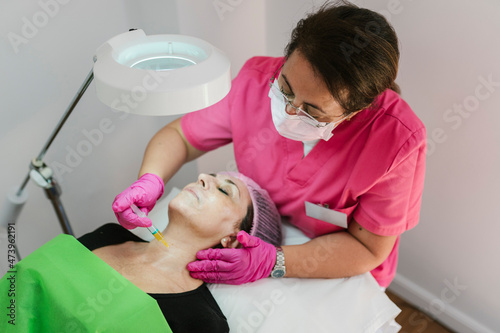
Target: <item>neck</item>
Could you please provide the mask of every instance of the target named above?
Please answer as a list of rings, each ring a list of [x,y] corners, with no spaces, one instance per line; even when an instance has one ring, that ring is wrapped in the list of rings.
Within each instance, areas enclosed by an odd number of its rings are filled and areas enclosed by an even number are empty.
[[[182,224],[177,224],[174,222],[169,224],[162,233],[169,246],[168,248],[161,242],[154,239],[149,243],[145,244],[145,253],[156,266],[160,267],[180,273],[186,278],[191,278],[186,267],[188,263],[196,260],[196,255],[198,251],[206,249],[213,246],[214,242],[206,239],[202,239],[194,236],[191,231]]]

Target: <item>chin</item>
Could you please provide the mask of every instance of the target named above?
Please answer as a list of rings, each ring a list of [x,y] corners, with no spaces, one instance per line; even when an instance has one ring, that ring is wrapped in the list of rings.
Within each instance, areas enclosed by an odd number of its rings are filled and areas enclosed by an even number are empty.
[[[192,200],[188,200],[189,198],[185,197],[190,194],[188,194],[184,192],[182,192],[177,195],[169,202],[168,207],[169,211],[173,210],[180,211],[193,211],[194,206],[193,208]]]
[[[197,224],[199,224],[200,216],[199,212],[193,206],[193,202],[190,200],[186,200],[186,198],[179,194],[170,201],[168,207],[168,212],[169,222],[188,224],[193,228],[198,228]]]

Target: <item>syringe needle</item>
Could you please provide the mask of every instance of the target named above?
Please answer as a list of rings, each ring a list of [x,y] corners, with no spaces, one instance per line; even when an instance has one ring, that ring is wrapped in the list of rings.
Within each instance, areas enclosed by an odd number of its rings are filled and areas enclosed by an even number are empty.
[[[162,242],[165,246],[169,247],[168,243],[166,241],[160,231],[152,224],[151,226],[147,228],[158,241]],[[146,214],[139,209],[135,204],[131,204],[130,206],[133,211],[137,216],[142,217],[146,217]]]

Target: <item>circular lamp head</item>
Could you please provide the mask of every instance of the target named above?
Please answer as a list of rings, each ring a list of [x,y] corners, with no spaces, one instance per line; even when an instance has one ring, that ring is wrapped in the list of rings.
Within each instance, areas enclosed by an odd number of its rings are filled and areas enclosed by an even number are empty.
[[[97,48],[93,70],[97,97],[105,104],[117,110],[144,115],[173,115],[182,114],[202,109],[216,103],[225,97],[229,91],[231,86],[230,63],[227,57],[219,50],[203,40],[189,36],[175,35],[154,35],[146,36],[142,30],[134,30],[118,35]]]

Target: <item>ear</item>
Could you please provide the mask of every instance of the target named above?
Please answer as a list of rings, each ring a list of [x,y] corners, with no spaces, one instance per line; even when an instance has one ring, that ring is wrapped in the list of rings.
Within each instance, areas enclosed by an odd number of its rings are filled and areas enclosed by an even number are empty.
[[[233,234],[225,236],[225,237],[221,239],[221,244],[223,248],[237,248],[240,244],[237,239],[236,234],[233,233]]]

